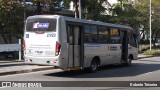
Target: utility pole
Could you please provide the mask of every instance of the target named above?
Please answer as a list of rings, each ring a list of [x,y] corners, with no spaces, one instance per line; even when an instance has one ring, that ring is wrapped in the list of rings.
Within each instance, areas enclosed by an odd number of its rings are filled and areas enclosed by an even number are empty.
[[[149,10],[150,14],[150,20],[149,18],[150,29],[150,51],[152,48],[152,41],[151,34],[152,36],[151,27],[151,21],[152,23],[151,18],[152,20],[151,16],[152,18],[151,7],[151,0],[150,1],[150,12]]]
[[[79,19],[81,19],[81,0],[79,0]]]
[[[24,4],[24,8],[23,6],[24,10],[23,16],[24,24],[25,26],[26,14],[26,5],[25,0],[23,0]]]

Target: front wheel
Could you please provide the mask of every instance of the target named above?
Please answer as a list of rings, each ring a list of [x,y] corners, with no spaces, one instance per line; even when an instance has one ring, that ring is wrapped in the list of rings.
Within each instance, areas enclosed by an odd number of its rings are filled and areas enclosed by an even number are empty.
[[[123,63],[123,66],[131,66],[132,62],[132,60],[129,56],[128,59],[126,63]]]
[[[90,72],[96,72],[98,68],[98,62],[97,62],[94,60],[93,60],[90,67]]]

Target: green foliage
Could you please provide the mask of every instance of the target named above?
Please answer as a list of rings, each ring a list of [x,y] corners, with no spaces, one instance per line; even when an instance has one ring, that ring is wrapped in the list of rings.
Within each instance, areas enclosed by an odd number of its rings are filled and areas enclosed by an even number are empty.
[[[100,0],[101,2],[96,1],[98,0],[82,0],[82,7],[83,11],[82,9],[83,13],[83,17],[86,19],[98,20],[99,18],[100,16],[101,18],[101,13],[105,11],[105,9],[102,5],[102,0]]]
[[[85,19],[100,20],[101,14],[101,13],[105,11],[105,9],[102,5],[102,1],[105,1],[103,0],[99,0],[99,2],[96,0],[81,0],[82,14],[82,18]],[[67,8],[68,7],[71,1],[75,2],[74,3],[74,5],[75,9],[78,5],[78,2],[79,0],[64,0],[64,4]],[[75,12],[78,12],[78,9],[76,9]]]
[[[3,33],[2,36],[5,41],[5,43],[11,43],[11,35],[16,35],[16,37],[18,36],[19,38],[22,37],[24,23],[23,20],[23,12],[21,11],[24,11],[24,8],[20,6],[19,6],[15,0],[1,0],[0,3],[0,31]]]
[[[151,50],[148,50],[143,53],[143,54],[148,55],[160,56],[160,49],[156,50],[155,49]]]
[[[160,4],[159,0],[150,0],[152,1],[151,4],[152,2],[151,8],[152,6],[151,10],[152,8],[152,24],[151,22],[152,26],[152,42],[153,40],[152,44],[153,42],[154,46],[157,40],[157,38],[160,34],[160,24],[159,26],[160,20],[160,11],[159,13],[160,9]],[[149,0],[145,1],[147,0],[138,0],[139,2],[140,3],[136,4],[136,9],[139,10],[139,14],[138,15],[139,19],[141,22],[140,24],[144,26],[144,27],[143,31],[148,33],[150,32],[149,29],[150,31],[149,26]]]
[[[140,40],[140,43],[138,44],[149,44],[151,42],[148,40]]]
[[[133,26],[138,26],[138,28],[141,24],[142,20],[140,18],[140,13],[141,11],[137,9],[136,10],[136,6],[131,4],[127,2],[129,0],[119,0],[120,2],[121,3],[114,4],[112,7],[112,15],[114,18],[112,19],[116,22],[115,23],[126,25]]]

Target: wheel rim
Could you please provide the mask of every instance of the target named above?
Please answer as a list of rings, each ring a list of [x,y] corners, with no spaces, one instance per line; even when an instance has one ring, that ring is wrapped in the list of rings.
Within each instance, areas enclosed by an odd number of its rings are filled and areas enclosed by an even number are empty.
[[[91,68],[93,71],[97,69],[97,63],[95,62],[93,62],[91,66]]]
[[[128,65],[131,65],[131,60],[132,59],[128,58]]]

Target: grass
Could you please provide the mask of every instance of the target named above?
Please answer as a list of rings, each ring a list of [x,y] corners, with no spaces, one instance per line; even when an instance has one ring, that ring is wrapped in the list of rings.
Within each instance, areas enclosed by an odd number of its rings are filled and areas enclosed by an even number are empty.
[[[142,51],[143,52],[149,49],[149,45],[145,45],[141,44],[140,46],[139,44],[139,51]]]
[[[154,50],[150,50],[144,51],[144,53],[142,54],[147,55],[160,56],[160,49],[152,49]]]

